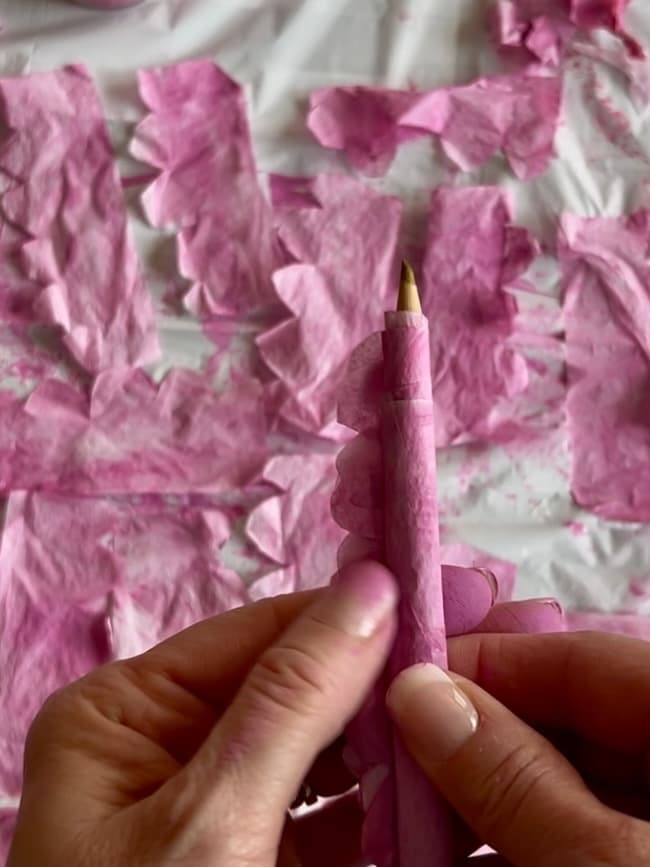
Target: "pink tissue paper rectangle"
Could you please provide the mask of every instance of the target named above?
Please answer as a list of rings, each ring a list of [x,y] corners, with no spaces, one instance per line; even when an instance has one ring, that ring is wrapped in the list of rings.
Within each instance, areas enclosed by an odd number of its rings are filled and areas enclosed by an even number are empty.
[[[469,84],[442,88],[426,92],[389,90],[365,87],[337,87],[318,90],[311,95],[308,127],[323,146],[344,152],[354,167],[369,175],[382,175],[390,165],[400,143],[429,135],[437,137],[446,156],[463,172],[477,168],[502,151],[516,176],[522,179],[532,178],[544,172],[554,154],[554,140],[561,106],[562,79],[556,76],[517,74],[483,78]]]
[[[430,320],[433,387],[436,410],[436,443],[442,446],[469,440],[494,439],[506,435],[512,412],[511,399],[525,390],[529,382],[526,361],[509,343],[515,329],[517,305],[514,297],[504,289],[526,271],[539,252],[538,245],[526,230],[513,225],[506,193],[495,187],[441,188],[433,192],[423,269],[422,296],[423,310]]]
[[[137,654],[200,619],[242,604],[245,592],[239,578],[222,564],[219,551],[230,534],[231,520],[219,507],[195,504],[190,497],[164,499],[155,495],[130,499],[67,498],[48,494],[13,493],[9,498],[0,550],[0,630],[5,648],[12,648],[0,656],[0,699],[4,713],[0,736],[0,795],[17,795],[20,787],[24,736],[33,717],[49,693],[112,658]]]
[[[5,312],[27,321],[54,326],[63,333],[63,343],[78,364],[92,374],[112,367],[135,366],[155,360],[160,353],[152,301],[145,286],[128,226],[123,194],[99,98],[89,74],[82,66],[69,66],[57,71],[11,79],[0,79],[0,96],[5,134],[0,150],[0,250],[3,259],[0,304]]]
[[[565,298],[566,342],[569,383],[568,414],[572,459],[572,491],[578,503],[607,519],[650,522],[650,416],[647,398],[650,371],[650,212],[640,211],[623,218],[581,218],[567,215],[563,218],[559,244]]]
[[[191,284],[184,294],[185,307],[201,318],[219,314],[241,314],[260,306],[277,303],[270,274],[283,263],[282,252],[273,233],[271,209],[259,185],[241,87],[209,60],[197,60],[139,72],[140,94],[150,113],[139,125],[131,148],[133,155],[157,169],[159,175],[143,195],[143,206],[152,226],[177,229],[179,271]]]
[[[337,401],[351,351],[367,333],[381,326],[383,312],[393,301],[395,278],[394,262],[400,224],[401,204],[398,199],[377,193],[358,181],[345,175],[329,174],[310,179],[274,177],[271,182],[276,231],[292,263],[273,274],[274,288],[290,315],[256,339],[262,359],[279,380],[281,397],[280,415],[290,426],[322,435],[341,435],[335,423]]]

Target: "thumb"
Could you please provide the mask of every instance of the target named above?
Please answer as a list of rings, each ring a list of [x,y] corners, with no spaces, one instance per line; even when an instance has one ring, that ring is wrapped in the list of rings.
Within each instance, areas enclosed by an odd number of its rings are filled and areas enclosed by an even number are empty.
[[[383,667],[394,635],[397,587],[393,576],[381,565],[366,560],[339,571],[332,586],[287,629],[283,636],[260,656],[229,708],[189,764],[170,783],[176,805],[181,791],[189,798],[188,810],[204,830],[210,827],[219,839],[244,834],[247,847],[260,845],[264,849],[246,853],[251,863],[264,864],[280,840],[286,812],[317,755],[338,736],[359,707]],[[229,816],[234,818],[231,826],[223,827]],[[242,841],[233,841],[241,849]]]
[[[402,672],[391,685],[387,699],[389,708],[407,746],[429,778],[483,842],[489,844],[516,867],[556,867],[561,864],[584,867],[600,864],[635,864],[633,842],[637,834],[642,846],[641,824],[607,808],[590,792],[576,771],[550,743],[471,681],[447,674],[434,665],[419,665]],[[625,837],[625,855],[621,858],[621,837]]]

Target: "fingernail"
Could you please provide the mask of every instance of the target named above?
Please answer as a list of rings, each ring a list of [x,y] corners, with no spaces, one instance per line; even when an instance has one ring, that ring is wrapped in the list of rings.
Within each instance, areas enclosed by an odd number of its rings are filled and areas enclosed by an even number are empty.
[[[386,568],[377,563],[365,561],[346,567],[338,572],[334,578],[328,593],[318,602],[315,612],[317,616],[334,626],[351,635],[363,638],[369,638],[384,624],[389,614],[395,610],[398,598],[398,589],[394,578]]]
[[[472,736],[478,730],[479,716],[476,709],[467,697],[443,670],[432,664],[423,664],[411,667],[400,674],[393,682],[387,696],[388,707],[403,734],[415,749],[419,747],[429,760],[437,762],[446,760],[455,754]]]

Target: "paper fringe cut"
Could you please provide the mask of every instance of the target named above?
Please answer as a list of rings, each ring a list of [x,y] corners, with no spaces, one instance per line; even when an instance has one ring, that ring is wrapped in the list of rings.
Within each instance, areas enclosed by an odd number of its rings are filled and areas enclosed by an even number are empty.
[[[522,180],[533,178],[544,172],[554,154],[554,140],[560,112],[562,81],[559,77],[516,74],[479,79],[471,84],[437,89],[429,92],[403,91],[364,87],[337,87],[318,90],[311,94],[308,127],[322,146],[344,152],[353,166],[367,175],[382,175],[389,167],[401,143],[429,135],[437,137],[446,156],[463,172],[478,168],[499,152],[503,153],[515,175]]]
[[[28,323],[48,324],[62,330],[64,346],[79,365],[92,374],[111,368],[132,367],[156,360],[160,353],[152,301],[145,287],[128,226],[125,203],[100,102],[89,73],[83,66],[70,66],[54,72],[0,80],[3,120],[8,130],[0,151],[0,174],[4,179],[0,202],[3,306],[19,312]]]
[[[604,517],[615,520],[650,521],[650,469],[647,458],[650,447],[650,417],[644,396],[647,392],[650,356],[650,257],[648,253],[650,236],[650,212],[640,211],[627,217],[586,219],[567,215],[563,219],[559,242],[559,250],[563,279],[569,392],[567,405],[572,458],[571,488],[577,503]]]
[[[285,262],[273,231],[271,208],[261,194],[241,88],[210,60],[197,60],[139,72],[138,77],[141,96],[150,113],[137,128],[131,151],[136,158],[155,167],[160,173],[143,195],[144,210],[153,227],[177,229],[179,269],[191,284],[184,297],[186,308],[199,317],[247,313],[252,309],[277,302],[270,275]]]
[[[234,371],[228,386],[218,393],[205,375],[181,368],[170,371],[158,386],[142,370],[106,372],[97,377],[89,393],[59,380],[45,380],[23,401],[8,392],[0,392],[0,488],[4,490],[38,488],[52,491],[91,494],[205,491],[215,492],[243,486],[257,478],[268,456],[266,437],[268,429],[267,398],[263,385]]]

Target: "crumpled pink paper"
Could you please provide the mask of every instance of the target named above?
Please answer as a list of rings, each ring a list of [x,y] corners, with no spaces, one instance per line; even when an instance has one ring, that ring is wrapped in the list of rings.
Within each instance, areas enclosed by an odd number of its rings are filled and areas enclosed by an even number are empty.
[[[572,493],[579,504],[611,520],[650,521],[650,468],[647,457],[650,449],[650,416],[644,396],[648,387],[650,367],[650,212],[640,211],[627,217],[586,219],[567,215],[563,218],[559,246],[565,296],[566,344],[569,383],[568,414],[572,459]]]
[[[197,60],[139,72],[140,94],[150,113],[139,125],[131,148],[134,157],[159,169],[159,175],[143,195],[143,206],[152,226],[178,229],[178,253],[180,273],[191,282],[184,299],[186,307],[198,316],[247,313],[254,308],[278,302],[270,279],[272,272],[284,263],[282,252],[272,229],[272,213],[259,185],[241,88],[210,60]]]
[[[310,179],[272,178],[276,231],[292,263],[274,273],[273,280],[277,294],[287,309],[288,317],[256,338],[262,359],[280,381],[280,416],[288,424],[301,430],[328,436],[336,433],[335,419],[337,398],[351,350],[367,332],[379,326],[391,291],[394,259],[400,223],[401,203],[397,199],[377,193],[352,178],[335,173]]]
[[[0,151],[0,174],[3,178],[0,206],[3,285],[1,295],[14,313],[21,311],[26,321],[55,326],[62,331],[64,346],[84,369],[94,374],[110,367],[135,366],[155,360],[160,353],[152,301],[145,287],[128,226],[125,203],[100,102],[90,75],[83,66],[70,66],[53,72],[0,80],[3,120],[8,130]]]
[[[0,655],[0,697],[5,715],[0,734],[0,794],[18,794],[20,784],[23,742],[29,723],[48,694],[111,658],[135,654],[199,620],[243,603],[246,594],[239,578],[222,564],[218,553],[230,534],[231,521],[217,506],[195,505],[189,497],[87,498],[16,492],[9,497],[0,561],[0,631],[11,652]]]
[[[268,427],[266,393],[262,384],[234,370],[229,384],[219,393],[203,374],[179,368],[170,371],[158,385],[142,370],[100,373],[89,392],[52,378],[38,385],[24,402],[9,392],[0,392],[0,489],[38,489],[77,493],[107,493],[217,491],[245,485],[256,480],[268,456],[266,438]]]
[[[326,583],[335,569],[337,550],[344,533],[331,519],[330,502],[336,478],[336,470],[332,454],[306,454],[273,456],[265,468],[261,478],[280,489],[252,510],[246,522],[246,534],[258,552],[273,564],[273,569],[254,582],[249,589],[250,598],[255,599],[317,587]]]
[[[499,152],[503,152],[515,175],[521,179],[529,179],[544,172],[554,154],[554,140],[560,112],[562,79],[554,76],[518,74],[483,78],[469,84],[436,89],[428,92],[402,91],[363,87],[339,87],[317,90],[311,95],[308,127],[323,146],[344,152],[354,167],[369,175],[382,175],[393,160],[398,146],[403,142],[428,135],[438,137],[442,148],[449,159],[464,172],[477,168]]]
[[[643,49],[624,28],[623,15],[630,0],[540,0],[498,0],[495,10],[497,39],[503,47],[522,49],[532,58],[549,66],[557,66],[571,44],[577,32],[605,28],[620,37],[629,55],[635,58],[645,57]]]
[[[504,288],[525,272],[540,250],[527,230],[513,225],[506,193],[496,187],[440,188],[433,192],[423,270],[421,293],[422,307],[430,322],[432,375],[436,413],[436,444],[442,446],[470,441],[498,441],[512,438],[519,429],[513,418],[512,398],[525,390],[530,379],[526,361],[510,343],[515,330],[516,301]],[[357,430],[372,427],[375,403],[382,388],[382,353],[380,336],[374,333],[354,351],[349,361],[346,384],[339,401],[339,421]]]

